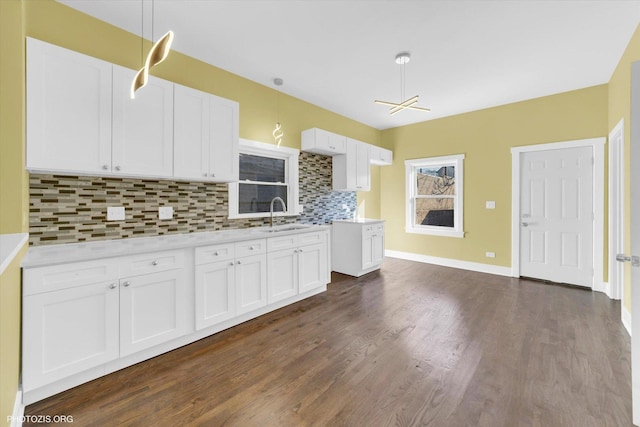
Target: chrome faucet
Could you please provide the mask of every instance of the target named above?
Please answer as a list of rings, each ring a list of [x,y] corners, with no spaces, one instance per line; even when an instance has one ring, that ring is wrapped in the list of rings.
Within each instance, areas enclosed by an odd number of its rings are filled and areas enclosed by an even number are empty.
[[[270,227],[273,227],[273,220],[274,206],[274,202],[279,200],[281,204],[283,209],[283,212],[286,212],[287,209],[285,203],[283,199],[279,197],[274,197],[270,203]]]

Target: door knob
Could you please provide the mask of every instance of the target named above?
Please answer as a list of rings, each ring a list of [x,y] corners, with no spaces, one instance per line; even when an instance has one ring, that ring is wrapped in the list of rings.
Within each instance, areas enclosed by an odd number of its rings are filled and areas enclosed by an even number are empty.
[[[621,262],[631,262],[633,267],[640,267],[640,257],[636,256],[628,256],[624,254],[617,254],[616,257],[616,261]]]

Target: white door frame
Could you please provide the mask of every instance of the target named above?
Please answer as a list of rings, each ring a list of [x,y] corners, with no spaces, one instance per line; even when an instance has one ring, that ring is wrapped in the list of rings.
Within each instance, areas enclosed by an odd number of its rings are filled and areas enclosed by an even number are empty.
[[[621,299],[622,307],[624,307],[624,264],[616,261],[616,254],[620,254],[624,253],[624,238],[626,232],[624,226],[624,119],[623,117],[609,134],[609,181],[608,222],[609,238],[608,247],[609,251],[608,258],[608,262],[610,298],[615,299]],[[618,197],[613,197],[614,193]],[[616,227],[616,225],[621,225],[621,227]]]
[[[573,148],[588,146],[592,147],[594,157],[593,182],[594,223],[593,232],[593,262],[594,272],[592,289],[598,291],[605,292],[606,285],[603,281],[604,235],[604,155],[605,137],[587,139],[516,147],[511,147],[512,159],[512,233],[511,256],[512,264],[511,277],[520,277],[520,223],[521,219],[520,204],[520,175],[521,154],[528,152]]]

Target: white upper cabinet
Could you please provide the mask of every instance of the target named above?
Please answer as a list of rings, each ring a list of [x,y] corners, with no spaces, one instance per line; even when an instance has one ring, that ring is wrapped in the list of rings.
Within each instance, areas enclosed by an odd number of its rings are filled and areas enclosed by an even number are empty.
[[[347,137],[316,128],[312,128],[302,132],[302,140],[301,145],[302,151],[331,156],[342,154],[346,154],[347,146]]]
[[[174,176],[181,178],[223,182],[238,181],[238,151],[239,137],[238,133],[239,107],[238,103],[187,87],[175,85],[174,92]]]
[[[27,88],[26,137],[28,142],[26,147],[26,165],[28,170],[68,171],[86,173],[103,171],[103,167],[111,169],[112,75],[112,64],[37,40],[27,38]]]
[[[119,173],[127,176],[136,175],[159,177],[171,177],[173,172],[173,83],[149,75],[148,84],[137,91],[135,99],[131,99],[130,94],[131,83],[136,73],[132,70],[114,65],[113,70],[113,117],[112,172]]]
[[[179,178],[206,181],[229,182],[238,180],[239,103],[150,76],[147,85],[137,91],[134,100],[129,97],[135,71],[34,39],[27,38],[27,170],[34,171],[76,174],[161,178]]]
[[[370,163],[372,164],[381,166],[392,165],[393,155],[392,151],[381,147],[371,145],[369,148]]]
[[[369,144],[364,143],[347,137],[347,151],[345,155],[333,156],[333,190],[358,191],[370,191]]]

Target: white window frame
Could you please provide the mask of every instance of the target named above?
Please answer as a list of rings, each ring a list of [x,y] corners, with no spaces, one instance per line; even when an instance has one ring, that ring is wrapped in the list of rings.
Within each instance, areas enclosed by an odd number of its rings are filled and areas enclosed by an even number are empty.
[[[285,177],[287,188],[287,210],[284,212],[279,211],[274,213],[274,217],[291,216],[299,215],[299,191],[298,166],[299,150],[286,147],[277,147],[276,145],[243,139],[239,139],[239,153],[273,158],[278,159],[285,160]],[[241,181],[228,183],[229,203],[229,219],[258,218],[270,217],[270,212],[248,213],[239,213],[239,185]]]
[[[405,160],[406,184],[406,219],[405,232],[410,233],[444,236],[460,238],[464,238],[464,230],[463,219],[464,215],[463,202],[464,162],[465,154],[454,155],[435,157]],[[418,224],[415,224],[415,211],[417,191],[417,180],[416,173],[417,169],[424,167],[432,167],[435,166],[455,166],[455,172],[454,220],[454,227],[431,226]]]

